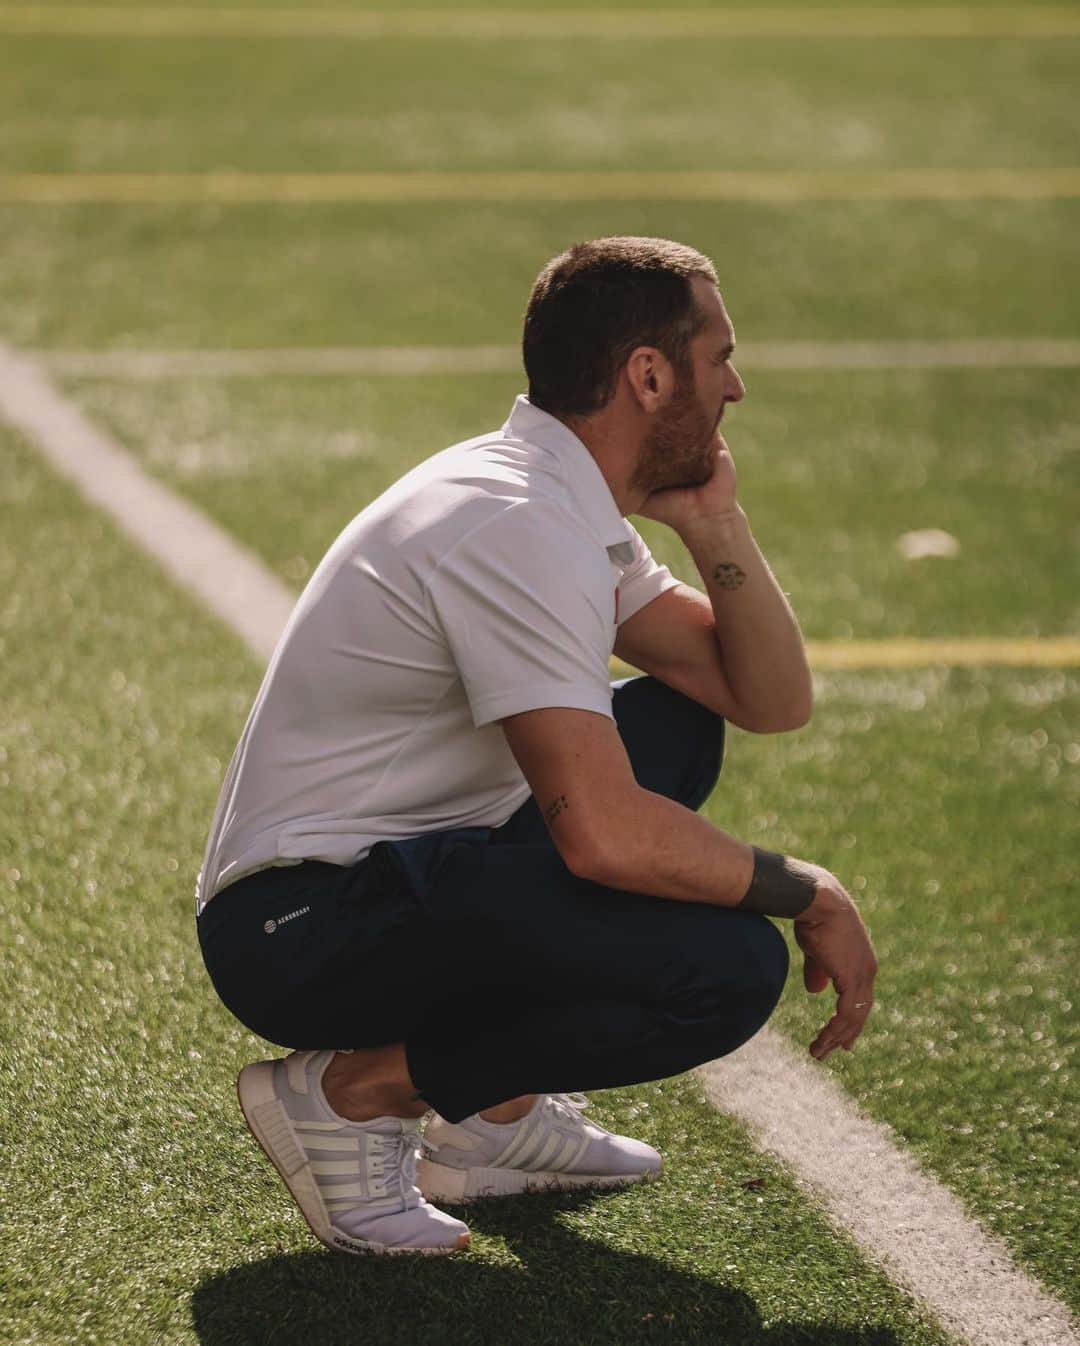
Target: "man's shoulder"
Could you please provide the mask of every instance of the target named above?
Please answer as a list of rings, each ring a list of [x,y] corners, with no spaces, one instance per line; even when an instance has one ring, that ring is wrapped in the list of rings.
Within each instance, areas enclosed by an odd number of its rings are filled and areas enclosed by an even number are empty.
[[[468,513],[468,525],[455,534],[433,568],[429,583],[457,591],[463,584],[477,592],[500,593],[511,603],[523,594],[546,595],[552,609],[558,609],[572,591],[590,596],[602,605],[604,595],[610,595],[612,584],[611,561],[601,546],[557,500],[535,495],[512,501],[488,501]]]
[[[416,516],[427,515],[449,523],[452,539],[458,542],[477,532],[558,533],[573,534],[577,529],[563,471],[556,455],[546,448],[494,432],[450,446],[429,458],[398,484],[406,488],[400,500]]]
[[[549,448],[494,430],[443,449],[423,460],[375,499],[348,526],[342,540],[346,550],[381,554],[393,552],[400,561],[434,571],[453,557],[463,559],[474,552],[487,559],[498,558],[513,570],[541,563],[565,568],[603,559],[575,510],[558,456]]]
[[[565,478],[557,456],[549,447],[496,430],[455,444],[434,455],[421,469],[427,468],[430,479],[434,481],[464,479],[479,486],[489,482],[497,491],[505,486],[512,495],[529,486],[554,494],[565,489]]]
[[[557,459],[549,450],[518,440],[507,439],[498,429],[446,447],[427,457],[393,483],[371,505],[391,509],[417,497],[438,503],[441,496],[450,501],[478,499],[509,504],[534,497],[558,495],[564,486]]]

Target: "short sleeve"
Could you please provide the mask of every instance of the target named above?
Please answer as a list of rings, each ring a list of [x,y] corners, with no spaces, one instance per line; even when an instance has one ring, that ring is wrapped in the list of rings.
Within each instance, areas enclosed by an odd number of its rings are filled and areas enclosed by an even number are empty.
[[[618,620],[619,626],[667,590],[676,587],[680,582],[671,572],[667,566],[656,562],[643,539],[629,524],[633,535],[630,544],[633,548],[634,557],[624,570],[619,585]]]
[[[574,529],[561,511],[545,502],[527,501],[506,508],[473,530],[445,556],[428,582],[433,613],[446,637],[463,683],[476,728],[510,715],[547,707],[578,708],[613,716],[607,661],[614,641],[615,590],[610,560],[594,541]]]

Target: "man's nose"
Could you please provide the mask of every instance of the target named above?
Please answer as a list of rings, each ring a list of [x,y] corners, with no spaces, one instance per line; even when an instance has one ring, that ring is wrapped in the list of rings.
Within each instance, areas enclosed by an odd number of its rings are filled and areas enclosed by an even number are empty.
[[[728,394],[728,399],[735,402],[741,401],[745,394],[745,386],[739,374],[733,365],[729,365],[731,379],[732,389]]]

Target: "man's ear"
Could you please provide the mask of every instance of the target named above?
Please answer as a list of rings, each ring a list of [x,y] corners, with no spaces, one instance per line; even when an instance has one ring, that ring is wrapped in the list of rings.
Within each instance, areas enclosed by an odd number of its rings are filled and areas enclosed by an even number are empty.
[[[667,404],[673,394],[675,385],[674,370],[670,362],[658,348],[647,346],[639,346],[632,351],[624,367],[625,376],[638,403],[645,412],[653,414]]]

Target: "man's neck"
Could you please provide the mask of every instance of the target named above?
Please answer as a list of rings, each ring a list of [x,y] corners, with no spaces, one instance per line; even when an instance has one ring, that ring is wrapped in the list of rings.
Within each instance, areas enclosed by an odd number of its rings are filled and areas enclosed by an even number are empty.
[[[596,463],[610,490],[620,514],[625,518],[636,511],[644,501],[644,494],[630,485],[637,459],[637,452],[628,452],[628,436],[625,430],[617,426],[612,417],[601,413],[594,416],[566,418],[559,418],[583,443]]]

